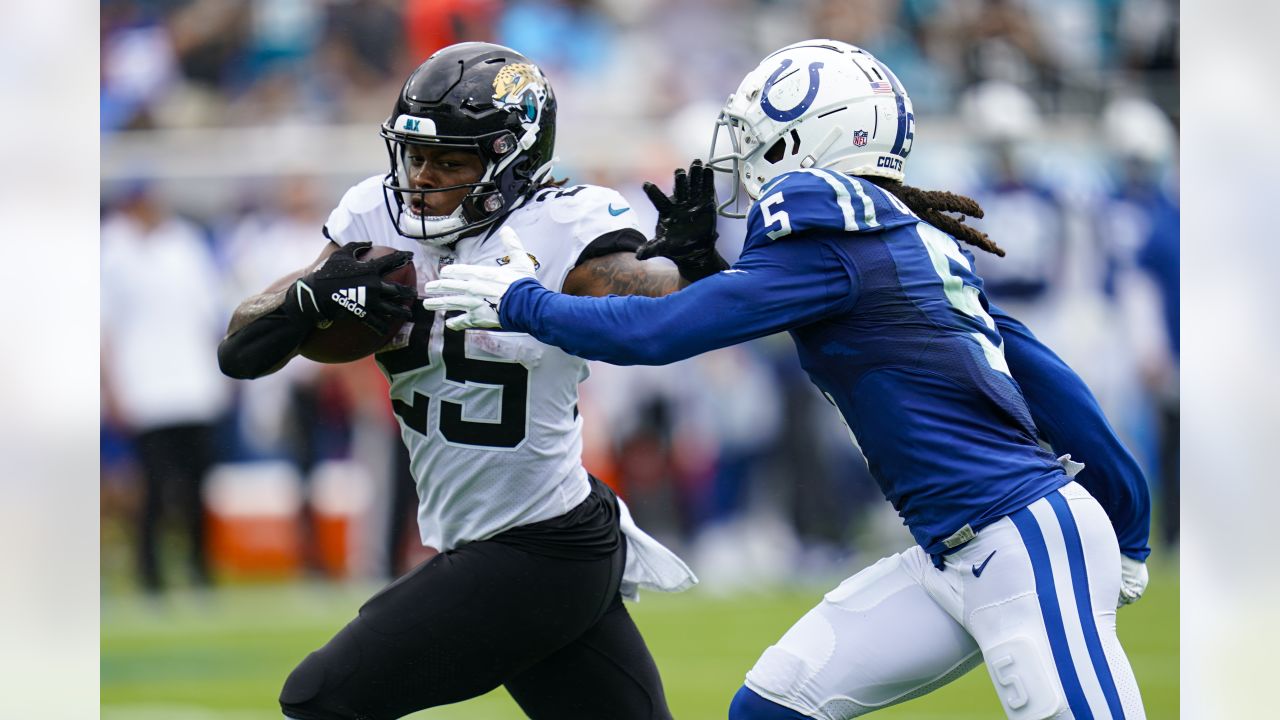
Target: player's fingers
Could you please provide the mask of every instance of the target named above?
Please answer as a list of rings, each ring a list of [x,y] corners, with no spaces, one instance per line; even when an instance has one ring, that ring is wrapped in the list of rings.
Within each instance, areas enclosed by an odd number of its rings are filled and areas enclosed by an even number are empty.
[[[411,261],[413,257],[412,253],[407,251],[396,251],[396,252],[377,258],[372,261],[376,270],[381,274],[385,274],[392,270],[405,265]]]
[[[446,326],[451,329],[459,331],[474,328],[495,328],[499,327],[499,323],[493,317],[492,313],[467,312],[461,315],[446,320]]]
[[[688,170],[689,182],[689,189],[691,196],[696,199],[701,197],[704,183],[703,170],[702,164],[700,159],[695,159],[691,164]]]
[[[340,254],[346,255],[354,258],[356,254],[361,251],[366,250],[372,247],[372,242],[366,241],[360,242],[350,242],[342,246],[339,250],[334,253],[335,255]]]
[[[715,188],[714,171],[709,167],[699,165],[697,172],[700,186],[696,197],[703,200],[713,202],[715,201]]]
[[[462,278],[447,278],[428,283],[424,289],[426,293],[436,295],[483,295],[482,288],[480,282],[472,279]]]
[[[465,280],[478,280],[493,281],[498,268],[462,264],[447,266],[440,271],[440,279]]]
[[[678,202],[688,197],[689,187],[688,175],[684,169],[680,168],[674,172],[674,185],[673,198]]]
[[[446,327],[451,330],[458,331],[464,331],[475,326],[470,323],[469,315],[460,315],[446,320]]]
[[[636,254],[637,259],[641,260],[645,260],[662,255],[665,245],[665,238],[656,238],[646,242],[637,249]]]
[[[384,303],[377,304],[376,312],[385,317],[389,317],[407,321],[412,318],[412,311],[404,305],[396,303]]]
[[[433,311],[446,311],[455,310],[468,311],[485,302],[479,298],[467,295],[448,295],[450,296],[431,297],[424,299],[422,304],[425,309]]]
[[[658,211],[661,214],[668,210],[672,205],[671,201],[666,195],[663,190],[656,185],[650,182],[645,182],[642,186],[643,190],[648,197],[651,203]]]
[[[414,289],[398,283],[383,281],[380,285],[380,293],[383,298],[402,301],[417,297]]]
[[[498,236],[508,254],[510,268],[524,271],[529,274],[533,274],[534,268],[533,263],[514,229],[505,226],[498,230]]]

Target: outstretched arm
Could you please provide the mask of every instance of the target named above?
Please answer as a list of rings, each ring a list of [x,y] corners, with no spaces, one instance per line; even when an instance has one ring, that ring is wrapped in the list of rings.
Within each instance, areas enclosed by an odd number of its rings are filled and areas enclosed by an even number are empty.
[[[817,238],[775,244],[748,251],[732,269],[712,275],[666,297],[628,297],[578,298],[548,291],[531,278],[517,281],[502,295],[499,319],[504,330],[527,332],[545,343],[556,345],[577,356],[619,364],[664,364],[812,322],[853,300],[855,286],[841,264],[829,257],[830,252]]]

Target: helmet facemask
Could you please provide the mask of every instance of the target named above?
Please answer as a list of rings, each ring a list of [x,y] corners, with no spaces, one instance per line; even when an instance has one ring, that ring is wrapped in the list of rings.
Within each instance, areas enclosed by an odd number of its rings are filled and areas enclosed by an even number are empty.
[[[527,165],[527,158],[521,158],[517,141],[510,131],[501,131],[476,138],[414,135],[383,126],[383,133],[391,168],[383,182],[387,208],[401,234],[435,245],[449,245],[465,234],[471,234],[494,223],[516,205],[518,190],[511,186],[512,175],[521,176],[536,184],[539,180],[522,167],[511,167],[516,164]],[[406,156],[412,147],[457,149],[478,155],[485,166],[481,176],[472,182],[433,188],[415,188],[409,177],[409,163]],[[420,214],[414,209],[425,207],[427,196],[461,190],[470,189],[449,215],[435,216]],[[412,125],[415,119],[419,127],[428,125],[428,119],[401,116],[396,125]]]
[[[382,125],[381,133],[387,148],[390,169],[383,181],[385,206],[399,234],[433,245],[449,245],[464,237],[495,228],[506,215],[524,203],[551,172],[555,130],[555,99],[548,83],[536,66],[511,49],[486,43],[462,43],[440,50],[416,69],[406,82],[391,117]],[[409,152],[426,148],[461,150],[479,157],[484,170],[473,180],[444,187],[415,187]],[[457,206],[447,215],[422,215],[432,203],[440,208],[439,194],[464,192]]]

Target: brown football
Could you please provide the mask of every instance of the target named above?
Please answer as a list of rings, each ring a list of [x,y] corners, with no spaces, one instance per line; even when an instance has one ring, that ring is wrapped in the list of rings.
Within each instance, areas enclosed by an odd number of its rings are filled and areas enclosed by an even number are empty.
[[[346,363],[371,355],[387,344],[401,328],[404,321],[390,318],[387,333],[380,335],[364,325],[353,314],[343,313],[327,327],[314,329],[298,350],[302,356],[314,361],[327,364]],[[415,266],[410,262],[385,274],[386,280],[417,290],[417,285]],[[373,259],[395,252],[394,248],[376,245],[358,253],[357,258],[363,260]],[[406,306],[410,305],[414,300],[408,300]]]

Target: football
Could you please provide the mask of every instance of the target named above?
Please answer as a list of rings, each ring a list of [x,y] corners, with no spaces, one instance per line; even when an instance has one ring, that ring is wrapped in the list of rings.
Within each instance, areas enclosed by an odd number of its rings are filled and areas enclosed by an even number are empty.
[[[298,350],[303,357],[317,362],[331,364],[351,362],[374,353],[390,342],[405,322],[398,319],[389,319],[387,332],[380,335],[364,325],[353,314],[343,313],[326,327],[314,329]],[[388,272],[384,277],[389,281],[417,290],[416,269],[411,262]],[[357,259],[370,260],[395,252],[395,248],[375,245],[358,253]]]

